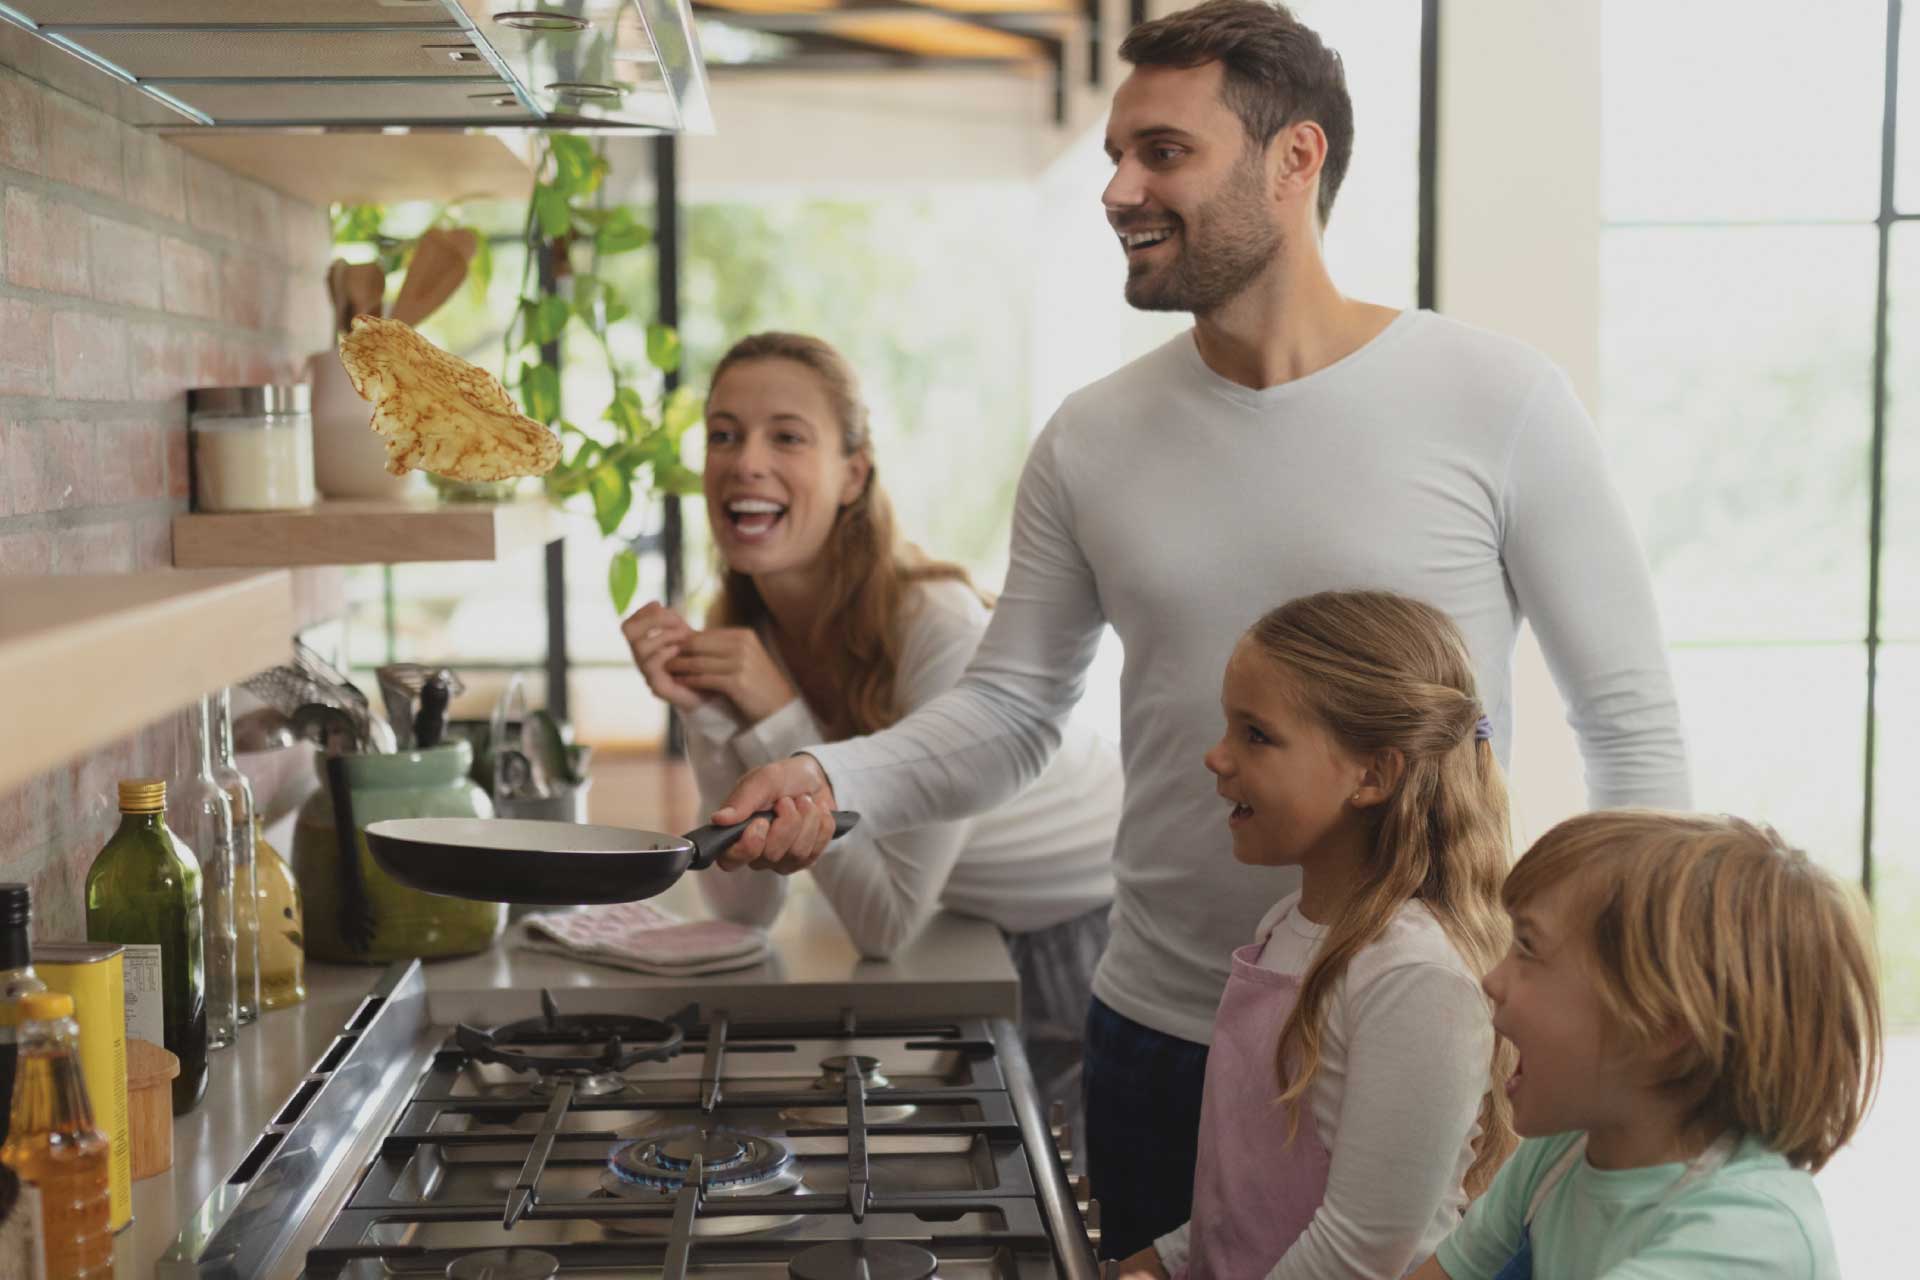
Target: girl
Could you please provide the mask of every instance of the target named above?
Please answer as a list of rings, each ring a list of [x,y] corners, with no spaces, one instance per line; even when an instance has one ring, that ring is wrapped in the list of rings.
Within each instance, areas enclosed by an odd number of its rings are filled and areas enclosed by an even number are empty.
[[[1882,1050],[1874,958],[1857,896],[1766,829],[1727,817],[1633,811],[1584,815],[1554,827],[1516,864],[1502,895],[1513,920],[1513,949],[1486,980],[1498,1030],[1519,1053],[1509,1086],[1515,1127],[1527,1140],[1416,1280],[1504,1280],[1729,1276],[1839,1280],[1822,1204],[1811,1177],[1857,1130],[1875,1088]]]
[[[1255,1277],[1401,1276],[1457,1223],[1469,1192],[1484,1186],[1511,1144],[1503,1095],[1491,1088],[1495,1039],[1479,981],[1506,943],[1497,892],[1508,854],[1505,793],[1461,636],[1438,610],[1391,593],[1351,592],[1305,596],[1268,613],[1242,637],[1227,666],[1222,695],[1227,731],[1205,758],[1227,803],[1235,857],[1247,863],[1301,868],[1301,889],[1268,912],[1252,944],[1239,949],[1217,1014],[1207,1066],[1192,1221],[1120,1264],[1117,1274],[1239,1280]]]
[[[737,342],[715,368],[707,401],[706,510],[724,572],[721,592],[701,631],[661,604],[647,604],[622,625],[635,660],[653,691],[681,711],[704,808],[712,810],[744,771],[811,745],[879,730],[957,682],[986,627],[988,603],[958,566],[929,561],[897,536],[889,503],[878,481],[868,420],[853,371],[832,346],[801,334],[762,333]],[[1005,932],[1022,982],[1022,1029],[1043,1094],[1077,1112],[1081,1032],[1113,892],[1111,849],[1122,796],[1118,754],[1089,731],[1069,728],[1054,761],[1029,790],[990,814],[877,839],[857,829],[811,872],[862,955],[883,959],[909,940],[939,905],[988,919]],[[768,870],[699,877],[703,894],[719,915],[765,925],[781,910],[789,880]]]

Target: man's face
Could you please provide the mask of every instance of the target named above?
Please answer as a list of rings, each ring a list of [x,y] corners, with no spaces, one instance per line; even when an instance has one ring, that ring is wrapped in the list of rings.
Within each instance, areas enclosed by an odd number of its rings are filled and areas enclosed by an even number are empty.
[[[1225,69],[1219,62],[1189,68],[1141,67],[1134,70],[1116,92],[1106,135],[1106,149],[1116,168],[1102,201],[1128,261],[1127,300],[1136,308],[1209,314],[1241,294],[1273,261],[1282,245],[1262,152],[1249,147],[1241,120],[1220,98]]]

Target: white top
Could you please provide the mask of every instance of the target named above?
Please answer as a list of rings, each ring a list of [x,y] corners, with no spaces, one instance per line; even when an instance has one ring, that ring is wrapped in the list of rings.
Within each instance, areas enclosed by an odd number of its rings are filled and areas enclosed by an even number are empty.
[[[1460,1221],[1467,1202],[1462,1183],[1473,1158],[1480,1103],[1488,1088],[1494,1037],[1488,1003],[1475,976],[1423,903],[1408,902],[1376,941],[1355,954],[1326,1004],[1321,1062],[1308,1090],[1309,1114],[1331,1158],[1324,1200],[1303,1232],[1268,1274],[1270,1280],[1299,1280],[1338,1276],[1397,1277],[1428,1256]],[[1265,938],[1260,967],[1303,978],[1328,929],[1299,915],[1297,893],[1272,908],[1255,937]],[[1184,1225],[1155,1243],[1170,1273],[1187,1262],[1189,1226]]]
[[[811,872],[862,955],[883,959],[910,939],[938,905],[987,919],[1009,932],[1021,933],[1052,926],[1110,902],[1114,892],[1112,849],[1123,794],[1118,754],[1089,730],[1075,727],[1032,787],[976,819],[933,822],[885,835],[864,820],[817,862]],[[689,752],[704,807],[718,807],[743,772],[818,743],[824,731],[799,697],[753,726],[744,725],[724,700],[708,700],[686,717]],[[987,609],[965,584],[949,580],[916,584],[895,684],[902,705],[911,712],[954,686],[987,627]],[[765,925],[779,912],[788,880],[773,872],[745,871],[697,877],[708,906],[726,919]]]
[[[1201,760],[1221,731],[1220,679],[1238,635],[1267,608],[1320,589],[1391,588],[1446,611],[1466,636],[1502,763],[1511,735],[1510,656],[1523,616],[1538,634],[1579,736],[1593,805],[1688,808],[1689,786],[1680,723],[1645,565],[1589,420],[1560,371],[1528,347],[1428,312],[1407,311],[1359,351],[1306,377],[1256,392],[1221,378],[1203,363],[1189,332],[1069,397],[1034,445],[1017,495],[1009,576],[983,643],[958,688],[881,734],[813,749],[843,803],[883,833],[977,812],[1007,798],[1043,769],[1079,696],[1104,623],[1123,641],[1122,738],[1127,794],[1115,852],[1117,887],[1112,939],[1095,979],[1095,995],[1123,1015],[1169,1035],[1205,1043],[1228,969],[1228,940],[1250,937],[1262,908],[1297,888],[1297,872],[1244,866],[1232,858],[1224,804]]]

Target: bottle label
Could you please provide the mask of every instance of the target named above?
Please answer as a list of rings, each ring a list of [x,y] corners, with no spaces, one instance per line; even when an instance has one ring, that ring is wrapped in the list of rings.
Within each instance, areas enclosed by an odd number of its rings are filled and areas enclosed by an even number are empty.
[[[23,1280],[47,1280],[44,1243],[44,1219],[40,1192],[35,1186],[21,1181],[15,1184],[17,1195],[10,1212],[0,1212],[0,1277],[19,1277]]]
[[[127,1037],[162,1046],[165,1042],[164,989],[162,970],[162,946],[155,944],[127,944],[125,948],[124,973],[124,990]]]

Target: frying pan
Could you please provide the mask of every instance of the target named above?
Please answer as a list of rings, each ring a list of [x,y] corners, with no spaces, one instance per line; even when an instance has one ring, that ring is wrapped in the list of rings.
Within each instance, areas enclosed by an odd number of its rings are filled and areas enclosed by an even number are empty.
[[[706,868],[735,843],[752,820],[727,826],[706,826],[682,835],[550,820],[485,818],[415,818],[379,820],[365,826],[366,843],[376,862],[400,883],[425,892],[476,900],[547,905],[619,903],[649,898],[667,890],[686,870]],[[847,834],[859,820],[856,812],[835,811],[835,837]],[[754,815],[771,819],[771,812]]]

